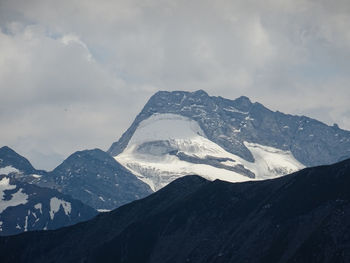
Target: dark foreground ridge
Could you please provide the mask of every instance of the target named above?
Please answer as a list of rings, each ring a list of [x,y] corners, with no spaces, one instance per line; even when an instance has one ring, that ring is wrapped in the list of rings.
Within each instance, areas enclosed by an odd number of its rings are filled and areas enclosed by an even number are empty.
[[[51,231],[30,232],[11,237],[0,238],[0,262],[7,262],[165,262],[333,262],[350,262],[350,159],[333,165],[305,169],[297,173],[273,180],[239,183],[234,184],[220,181],[210,182],[196,176],[190,176],[179,179],[146,198],[121,207],[109,213],[101,214],[92,220],[62,229]]]

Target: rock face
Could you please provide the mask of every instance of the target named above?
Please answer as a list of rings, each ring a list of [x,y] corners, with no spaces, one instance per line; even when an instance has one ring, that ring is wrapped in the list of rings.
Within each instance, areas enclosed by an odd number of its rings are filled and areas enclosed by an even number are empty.
[[[336,126],[328,126],[316,120],[303,116],[295,116],[271,111],[259,103],[253,103],[246,97],[241,97],[235,100],[230,100],[220,97],[213,97],[201,90],[194,92],[158,92],[151,98],[129,128],[117,142],[113,143],[108,152],[154,190],[159,189],[176,178],[190,174],[198,174],[209,179],[221,179],[234,182],[252,179],[262,179],[281,176],[305,167],[333,163],[350,157],[350,132],[340,129]]]
[[[146,198],[119,208],[112,212],[102,214],[89,221],[70,227],[53,231],[28,233],[12,237],[1,237],[0,242],[2,262],[47,262],[48,257],[53,262],[233,262],[350,262],[350,159],[333,165],[309,168],[281,178],[256,182],[230,183],[217,180],[212,182],[197,176],[188,176],[177,180]]]
[[[79,151],[71,155],[60,165],[52,171],[48,172],[34,169],[27,159],[19,155],[11,149],[7,147],[0,148],[0,159],[3,161],[0,164],[0,173],[6,174],[20,182],[28,183],[43,187],[55,189],[64,194],[69,195],[96,209],[107,210],[111,210],[127,203],[146,196],[153,192],[148,185],[139,180],[131,173],[105,152],[99,149]]]
[[[69,196],[61,194],[55,190],[47,188],[42,188],[35,185],[19,182],[9,176],[4,175],[0,175],[0,235],[11,235],[29,231],[55,229],[85,221],[97,215],[97,211],[79,201],[74,199]]]

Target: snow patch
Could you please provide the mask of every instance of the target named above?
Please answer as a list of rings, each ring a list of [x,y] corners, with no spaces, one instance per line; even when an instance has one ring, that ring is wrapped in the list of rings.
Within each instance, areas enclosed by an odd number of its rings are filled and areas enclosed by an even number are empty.
[[[84,189],[84,191],[92,195],[93,193],[90,191],[86,189]]]
[[[50,199],[50,216],[51,220],[53,220],[56,213],[59,211],[61,206],[62,206],[66,215],[69,215],[71,212],[71,203],[57,198],[55,197],[54,197]]]
[[[237,109],[231,106],[227,108],[224,108],[223,110],[231,112],[244,114],[248,114],[250,112],[244,112]]]
[[[25,217],[24,228],[24,232],[27,232],[28,230],[28,216]]]
[[[22,188],[19,189],[16,193],[12,194],[10,199],[8,200],[4,200],[4,195],[5,195],[4,191],[8,190],[12,190],[16,188],[16,185],[10,185],[10,179],[6,177],[5,177],[0,180],[0,213],[2,213],[5,209],[22,204],[26,204],[28,201],[28,195],[24,193]]]
[[[101,213],[105,212],[109,212],[112,210],[104,209],[97,209],[97,211]]]
[[[41,215],[42,213],[42,204],[40,203],[36,203],[38,204],[34,205],[34,208],[38,210],[40,210]]]
[[[253,121],[255,119],[250,117],[251,116],[247,116],[246,118],[245,116],[245,120],[249,121]]]
[[[7,167],[0,168],[0,175],[9,175],[11,173],[19,173],[21,172],[17,169],[11,166],[5,166]]]

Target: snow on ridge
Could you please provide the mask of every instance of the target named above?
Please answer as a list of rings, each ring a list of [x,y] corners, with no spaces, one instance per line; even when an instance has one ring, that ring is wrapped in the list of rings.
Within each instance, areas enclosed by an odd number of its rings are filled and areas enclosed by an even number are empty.
[[[269,146],[259,145],[261,144],[246,142],[245,140],[244,144],[250,151],[252,153],[255,160],[255,167],[249,168],[258,175],[256,179],[269,179],[278,177],[300,170],[306,167],[296,159],[290,151],[286,151]]]
[[[0,175],[9,175],[11,173],[20,173],[20,171],[12,166],[5,166],[7,167],[0,168]]]
[[[223,110],[231,112],[245,114],[249,114],[249,112],[244,112],[237,109],[231,106],[227,108],[224,108]]]
[[[11,197],[8,201],[3,199],[5,194],[4,191],[8,190],[12,190],[16,188],[16,185],[11,185],[10,183],[10,179],[6,177],[5,177],[0,180],[0,213],[2,213],[5,209],[22,204],[26,204],[28,201],[28,195],[24,193],[22,188],[19,189],[16,193],[12,194],[11,193]]]
[[[103,213],[109,212],[112,210],[106,209],[97,209],[98,212]]]
[[[71,212],[71,203],[57,198],[58,197],[54,197],[50,199],[50,210],[49,212],[51,220],[53,220],[55,215],[60,209],[61,205],[62,206],[66,215],[69,215]]]

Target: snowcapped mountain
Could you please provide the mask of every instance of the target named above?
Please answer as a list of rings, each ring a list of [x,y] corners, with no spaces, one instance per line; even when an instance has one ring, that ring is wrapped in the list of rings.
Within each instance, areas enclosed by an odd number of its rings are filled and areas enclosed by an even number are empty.
[[[41,230],[54,229],[74,224],[79,222],[88,220],[97,215],[97,211],[79,201],[74,199],[69,196],[61,194],[55,190],[47,188],[42,188],[35,185],[17,181],[12,177],[20,171],[10,166],[0,169],[0,235],[10,235],[33,230]]]
[[[8,147],[0,147],[0,170],[7,174],[11,173],[11,178],[21,182],[33,184],[42,187],[46,187],[57,190],[62,193],[70,196],[96,209],[101,211],[114,209],[124,204],[146,196],[153,192],[148,185],[137,179],[138,178],[121,165],[107,153],[99,149],[79,151],[71,155],[60,165],[50,172],[43,171],[34,169],[29,161]]]
[[[108,152],[118,161],[154,190],[158,190],[175,179],[188,174],[197,174],[211,180],[218,179],[234,182],[250,180],[258,180],[277,177],[299,170],[304,167],[332,163],[350,157],[350,132],[340,129],[336,126],[328,126],[316,120],[302,116],[294,116],[271,111],[259,103],[253,103],[246,97],[241,97],[235,100],[230,100],[219,97],[211,97],[202,90],[194,92],[168,92],[162,91],[155,94],[148,102],[127,131],[123,135],[118,142],[113,143]]]

